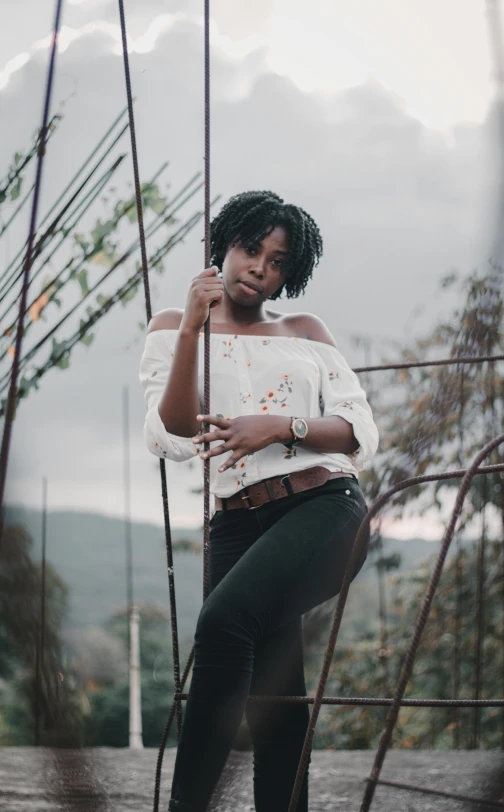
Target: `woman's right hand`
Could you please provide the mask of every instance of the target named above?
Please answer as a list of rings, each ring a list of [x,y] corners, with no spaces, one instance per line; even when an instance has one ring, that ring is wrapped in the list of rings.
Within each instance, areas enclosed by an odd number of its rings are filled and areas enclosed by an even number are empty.
[[[180,327],[181,329],[192,330],[199,332],[208,318],[210,308],[220,302],[223,296],[223,281],[217,275],[219,271],[217,265],[204,270],[201,274],[192,279],[187,297],[186,304]]]

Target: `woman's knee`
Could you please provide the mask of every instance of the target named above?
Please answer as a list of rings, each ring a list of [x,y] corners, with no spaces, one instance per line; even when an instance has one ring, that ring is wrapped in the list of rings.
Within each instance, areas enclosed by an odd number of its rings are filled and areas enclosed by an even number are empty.
[[[227,642],[231,644],[241,643],[254,644],[258,630],[258,625],[255,619],[248,610],[238,604],[225,599],[212,592],[201,608],[196,627],[195,638],[196,646],[210,643]]]

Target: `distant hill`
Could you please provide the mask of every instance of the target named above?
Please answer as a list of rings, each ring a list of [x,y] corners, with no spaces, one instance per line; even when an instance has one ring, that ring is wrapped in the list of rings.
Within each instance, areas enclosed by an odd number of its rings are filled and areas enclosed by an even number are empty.
[[[122,520],[98,514],[68,511],[50,511],[47,517],[47,559],[55,568],[70,588],[70,612],[66,623],[73,627],[100,625],[113,613],[126,607],[124,524]],[[159,605],[169,613],[168,581],[164,533],[164,528],[152,524],[132,522],[134,597],[137,602]],[[191,634],[202,602],[202,555],[188,552],[176,552],[174,558],[179,630],[181,636]],[[41,512],[34,510],[8,507],[5,512],[5,524],[22,524],[33,538],[35,558],[41,554]],[[200,542],[202,536],[201,532],[172,528],[173,542],[183,539]]]
[[[66,625],[73,628],[83,628],[102,624],[110,615],[124,607],[126,603],[124,525],[123,520],[98,514],[73,511],[50,511],[47,517],[47,558],[70,588],[70,610]],[[136,602],[157,605],[169,613],[168,583],[164,534],[164,528],[154,524],[132,522],[134,576],[134,594]],[[192,636],[202,600],[202,554],[191,552],[175,552],[174,564],[179,631],[181,638]],[[351,590],[343,629],[376,618],[376,603],[375,570],[366,564]],[[401,553],[403,571],[411,569],[438,551],[439,545],[420,539],[404,541],[385,539],[384,544],[386,554]],[[41,511],[8,506],[5,510],[5,524],[22,524],[33,538],[35,559],[41,554]],[[185,540],[202,544],[202,531],[172,528],[173,542]]]

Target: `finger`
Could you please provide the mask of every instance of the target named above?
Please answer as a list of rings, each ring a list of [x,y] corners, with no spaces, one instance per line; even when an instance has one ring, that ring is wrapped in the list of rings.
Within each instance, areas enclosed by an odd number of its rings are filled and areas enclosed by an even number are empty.
[[[218,429],[217,430],[198,435],[192,438],[194,444],[203,444],[207,442],[210,443],[220,439],[226,439],[222,430]]]
[[[219,467],[218,472],[222,472],[230,468],[238,462],[241,458],[245,456],[245,453],[234,451],[232,455]]]
[[[202,423],[210,424],[218,427],[224,429],[229,427],[229,421],[224,418],[214,416],[210,415],[197,415],[196,419]]]
[[[204,451],[200,453],[200,459],[204,459],[219,455],[226,452],[230,450],[225,443],[221,443],[220,445],[216,446],[212,449],[207,450],[209,451]]]

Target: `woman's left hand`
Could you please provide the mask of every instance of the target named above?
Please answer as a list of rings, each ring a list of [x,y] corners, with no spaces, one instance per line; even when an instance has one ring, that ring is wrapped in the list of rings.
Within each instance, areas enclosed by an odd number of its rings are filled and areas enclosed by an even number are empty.
[[[215,430],[193,437],[193,443],[198,444],[222,440],[221,444],[200,454],[201,458],[216,456],[229,451],[233,452],[218,470],[221,472],[233,466],[242,457],[264,448],[274,442],[281,442],[281,436],[288,433],[290,423],[287,417],[271,415],[250,415],[227,419],[210,415],[197,415],[197,420],[201,423],[205,423],[215,426]]]

